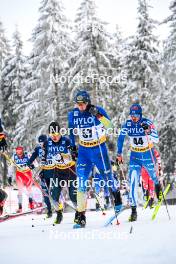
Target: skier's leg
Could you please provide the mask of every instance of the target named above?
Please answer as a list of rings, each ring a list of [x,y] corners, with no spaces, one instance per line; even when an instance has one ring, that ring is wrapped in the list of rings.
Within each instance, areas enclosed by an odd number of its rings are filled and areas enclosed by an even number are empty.
[[[17,213],[23,212],[22,211],[22,194],[24,186],[22,177],[21,173],[17,171],[16,174],[16,181],[18,189],[18,196],[17,194],[18,202],[18,208]]]
[[[144,166],[148,173],[150,177],[153,181],[155,185],[155,189],[158,200],[162,199],[162,189],[160,184],[158,180],[157,173],[155,170],[155,164],[153,162],[150,151],[146,151],[148,152],[145,152],[145,157]],[[151,150],[152,152],[153,154],[153,150]],[[155,162],[156,162],[155,158],[154,161]],[[153,156],[154,158],[154,153]]]
[[[7,200],[7,195],[5,191],[1,189],[0,190],[0,217],[3,213],[3,209],[6,198]]]
[[[98,169],[104,180],[104,186],[106,186],[111,189],[112,193],[114,199],[115,209],[117,212],[121,210],[122,206],[122,201],[120,191],[117,187],[116,182],[112,175],[111,166],[108,154],[107,149],[105,144],[101,144],[97,149],[96,147],[96,152],[94,157],[94,163]],[[101,152],[100,150],[101,147]]]
[[[50,183],[50,176],[49,178],[50,173],[48,176],[48,172],[46,171],[42,171],[41,174],[41,187],[44,192],[49,195]],[[52,209],[50,200],[48,196],[46,195],[44,195],[44,201],[47,207],[47,218],[50,218],[52,215]]]
[[[90,151],[88,148],[80,146],[79,148],[77,164],[77,173],[78,181],[77,200],[77,211],[79,212],[78,219],[78,223],[81,227],[85,227],[86,223],[85,213],[86,209],[86,194],[88,179],[93,165],[90,159],[90,155],[92,155],[88,152]]]
[[[137,210],[136,212],[137,205],[137,201],[138,197],[137,192],[139,184],[139,181],[141,173],[141,165],[136,163],[135,158],[135,154],[133,153],[130,158],[129,176],[130,187],[130,191],[129,195],[131,208],[132,210],[131,214],[129,218],[129,221],[136,221],[137,219]]]
[[[28,195],[29,203],[29,207],[30,209],[34,209],[34,203],[33,199],[32,186],[33,182],[32,181],[32,172],[31,171],[24,173],[28,175],[28,178],[26,178],[26,188]]]
[[[55,205],[56,217],[55,222],[53,223],[57,224],[60,224],[63,218],[63,204],[59,201],[60,199],[60,197],[62,189],[60,180],[58,178],[57,184],[56,184],[52,187],[51,192],[52,198]]]

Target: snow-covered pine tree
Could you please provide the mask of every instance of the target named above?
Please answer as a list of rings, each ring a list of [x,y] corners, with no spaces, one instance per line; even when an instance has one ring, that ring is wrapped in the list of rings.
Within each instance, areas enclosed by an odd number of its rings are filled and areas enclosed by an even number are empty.
[[[110,86],[111,93],[112,97],[110,103],[110,110],[112,118],[113,124],[118,127],[121,122],[121,114],[123,111],[124,103],[123,105],[120,99],[121,99],[122,90],[125,88],[126,82],[125,62],[127,46],[126,39],[125,40],[122,36],[121,30],[120,32],[118,25],[116,25],[116,30],[114,34],[113,35],[113,41],[111,45],[111,52],[112,56],[111,59],[112,69],[113,67],[112,76],[112,82]]]
[[[107,78],[111,73],[112,69],[110,57],[110,41],[111,37],[107,32],[105,28],[107,24],[98,19],[96,13],[96,9],[94,1],[90,0],[83,0],[77,12],[75,23],[75,27],[76,33],[75,35],[76,49],[73,53],[71,59],[71,63],[72,67],[67,74],[69,81],[69,88],[71,92],[71,100],[76,89],[86,89],[90,92],[93,99],[94,103],[98,103],[105,106],[107,101],[110,100],[110,91],[109,86],[107,82]]]
[[[149,14],[149,10],[150,6],[148,5],[147,0],[138,0],[139,4],[138,9],[138,19],[139,21],[136,35],[133,37],[128,54],[126,58],[127,85],[122,94],[122,103],[124,106],[124,116],[128,114],[130,104],[136,101],[136,100],[142,104],[144,112],[148,117],[152,118],[156,115],[157,109],[155,108],[158,91],[160,84],[160,75],[159,62],[158,55],[159,57],[159,52],[157,48],[158,44],[158,39],[154,36],[153,31],[155,27],[156,22],[150,18]]]
[[[176,109],[175,105],[176,99],[176,70],[175,72],[176,64],[176,0],[173,0],[170,5],[171,16],[163,21],[169,23],[170,29],[170,33],[164,44],[162,60],[162,68],[163,84],[160,91],[159,104],[159,110],[157,118],[159,123],[160,133],[160,148],[164,165],[164,171],[171,174],[175,171],[176,159],[176,122],[175,124],[176,116]]]
[[[39,133],[46,133],[48,124],[53,120],[58,120],[62,125],[66,123],[66,111],[69,95],[67,91],[67,86],[61,81],[65,78],[61,78],[66,68],[68,68],[67,60],[69,56],[72,45],[68,32],[69,32],[69,24],[64,14],[64,9],[61,0],[43,0],[39,9],[39,17],[38,22],[33,32],[31,40],[33,43],[33,47],[32,52],[28,61],[29,67],[29,75],[25,85],[26,89],[26,98],[23,104],[25,114],[25,118],[19,124],[19,133],[21,134],[21,138],[28,141],[28,145],[31,145]],[[30,134],[27,140],[25,137]]]
[[[0,82],[1,80],[2,68],[4,67],[4,63],[6,58],[9,54],[10,53],[10,49],[9,42],[6,36],[5,37],[5,33],[2,22],[0,20]],[[0,113],[2,110],[2,101],[1,88],[0,91]]]
[[[23,57],[22,50],[22,46],[23,46],[20,35],[19,30],[18,32],[17,28],[13,36],[13,46],[14,50],[13,53],[6,58],[2,72],[1,84],[2,98],[3,102],[2,105],[3,107],[2,112],[2,116],[4,124],[5,127],[8,132],[9,139],[12,143],[15,136],[15,132],[16,124],[18,123],[19,119],[20,111],[18,111],[22,101],[22,88],[24,84],[25,74],[25,61],[26,59],[24,55]],[[15,146],[18,142],[14,142]]]

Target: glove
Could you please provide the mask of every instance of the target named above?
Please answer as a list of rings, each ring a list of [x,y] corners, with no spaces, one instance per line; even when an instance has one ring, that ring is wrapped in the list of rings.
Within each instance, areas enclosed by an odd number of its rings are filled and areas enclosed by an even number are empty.
[[[158,173],[160,177],[162,175],[162,171],[161,164],[158,164]]]
[[[12,185],[12,177],[8,177],[7,181],[8,179],[8,183],[11,187]]]
[[[28,167],[32,170],[36,167],[32,164],[29,164]]]
[[[58,154],[54,156],[54,158],[56,162],[60,162],[63,161],[63,157],[59,152]]]
[[[40,175],[38,175],[41,180],[44,179],[44,171],[43,170],[38,174]]]
[[[1,139],[0,137],[0,151],[6,151],[7,149],[7,144],[5,138],[6,137],[2,137]]]
[[[71,152],[71,153],[72,158],[75,162],[78,156],[78,152],[76,146],[70,148]]]
[[[151,135],[151,129],[150,125],[149,125],[146,123],[141,123],[141,127],[144,129],[145,133],[149,135],[150,133]]]
[[[123,164],[123,159],[121,154],[118,154],[116,158],[116,161],[118,165]]]
[[[93,115],[94,116],[99,117],[97,116],[102,116],[99,112],[96,106],[89,104],[88,103],[86,110],[87,111]]]

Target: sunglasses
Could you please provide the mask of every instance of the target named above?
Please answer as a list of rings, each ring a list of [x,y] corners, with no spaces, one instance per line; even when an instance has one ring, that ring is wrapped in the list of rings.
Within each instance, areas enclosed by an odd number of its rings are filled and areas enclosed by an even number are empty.
[[[52,137],[59,136],[61,134],[59,133],[50,133],[49,136]]]
[[[134,114],[132,115],[131,116],[131,117],[138,118],[140,118],[140,115],[138,114]]]

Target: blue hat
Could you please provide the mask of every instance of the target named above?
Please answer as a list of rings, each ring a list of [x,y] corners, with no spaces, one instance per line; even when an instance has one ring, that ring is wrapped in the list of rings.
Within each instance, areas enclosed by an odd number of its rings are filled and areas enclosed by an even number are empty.
[[[74,98],[74,102],[77,103],[90,103],[91,99],[90,101],[90,96],[88,92],[84,90],[81,90],[77,92]]]
[[[130,113],[129,113],[131,116],[140,115],[140,119],[142,116],[142,107],[138,104],[133,104],[130,108]]]
[[[38,137],[38,142],[41,143],[46,141],[47,140],[47,136],[43,134]]]

